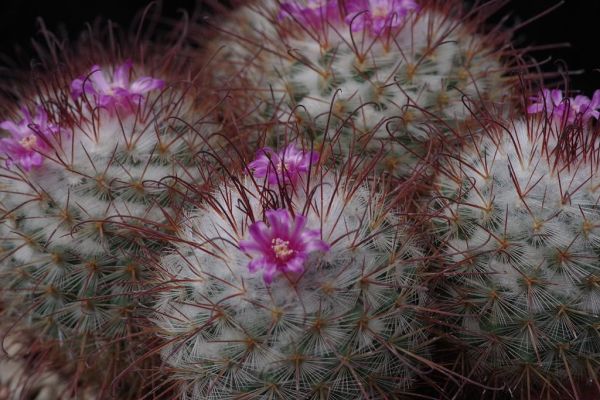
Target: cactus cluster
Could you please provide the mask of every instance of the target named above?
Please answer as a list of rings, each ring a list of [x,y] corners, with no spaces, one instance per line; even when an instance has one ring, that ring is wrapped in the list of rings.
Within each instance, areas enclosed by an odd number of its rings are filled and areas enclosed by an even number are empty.
[[[41,58],[27,79],[1,80],[0,114],[0,399],[313,399],[594,400],[600,396],[600,90],[590,97],[549,87],[526,68],[522,51],[510,47],[511,28],[488,25],[503,1],[478,2],[470,9],[460,0],[252,0],[233,8],[211,1],[217,16],[184,22],[169,35],[146,34],[140,26],[129,36],[111,28],[105,36],[84,34],[76,46],[47,34],[47,48],[37,46]],[[142,14],[154,29],[149,6]]]

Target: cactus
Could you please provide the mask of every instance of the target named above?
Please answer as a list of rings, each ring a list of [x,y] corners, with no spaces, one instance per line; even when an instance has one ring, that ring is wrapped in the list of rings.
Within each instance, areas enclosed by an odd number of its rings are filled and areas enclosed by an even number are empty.
[[[41,57],[29,81],[2,78],[0,90],[9,92],[0,103],[0,332],[6,356],[0,357],[0,398],[70,398],[299,399],[477,398],[542,400],[585,400],[600,396],[600,212],[598,143],[600,94],[565,98],[560,90],[542,89],[525,108],[514,99],[529,96],[529,81],[541,73],[514,76],[525,69],[520,52],[507,44],[514,29],[484,26],[504,1],[477,2],[469,11],[457,0],[255,0],[244,3],[237,10],[195,25],[185,22],[172,47],[139,25],[129,37],[112,28],[99,37],[92,27],[76,47],[47,33],[47,47],[36,45]],[[259,149],[255,159],[247,164],[246,149]],[[229,7],[212,0],[205,5],[221,11]],[[154,6],[141,13],[142,23]]]
[[[504,59],[502,49],[510,32],[492,35],[480,34],[482,22],[493,9],[481,7],[467,15],[460,12],[462,5],[458,2],[425,2],[421,7],[413,1],[378,0],[362,1],[313,0],[282,2],[269,0],[254,2],[235,11],[232,16],[217,28],[221,33],[214,42],[216,58],[223,67],[215,71],[215,82],[230,82],[237,95],[247,97],[250,104],[259,110],[253,113],[256,119],[299,122],[301,134],[320,143],[327,143],[333,135],[341,137],[338,151],[349,153],[351,147],[357,145],[374,153],[386,153],[379,166],[396,176],[405,177],[412,173],[422,158],[435,157],[432,127],[456,127],[471,120],[471,109],[481,107],[475,101],[499,101],[512,94],[514,80],[510,76],[512,66],[504,64],[517,57]],[[444,129],[442,135],[448,142],[450,130]],[[468,105],[465,96],[471,97],[474,104]]]
[[[573,114],[566,111],[567,103],[549,103],[543,107],[529,106],[530,113],[542,112],[542,118],[500,120],[488,129],[488,134],[472,140],[460,154],[449,156],[441,162],[439,176],[435,182],[436,234],[447,260],[439,272],[442,279],[441,286],[435,289],[441,299],[436,306],[456,317],[453,335],[462,350],[463,367],[478,380],[519,398],[579,399],[585,382],[592,382],[600,390],[597,374],[600,370],[600,292],[599,223],[598,160],[596,154],[596,135],[590,132],[591,109]]]
[[[160,53],[162,47],[157,43],[152,53],[140,48],[145,58],[122,62],[109,51],[99,52],[90,59],[64,52],[65,67],[46,70],[33,97],[22,90],[21,99],[22,111],[5,115],[0,128],[8,134],[0,143],[3,161],[0,199],[2,240],[1,289],[8,308],[1,315],[17,320],[22,328],[35,331],[52,346],[60,345],[67,360],[82,367],[76,375],[86,375],[106,391],[123,368],[133,363],[141,344],[146,345],[140,326],[147,295],[143,293],[152,287],[151,274],[140,257],[159,250],[162,244],[143,238],[136,230],[149,226],[168,230],[168,215],[175,212],[184,196],[184,187],[178,183],[181,177],[200,184],[203,179],[197,167],[199,151],[211,147],[211,134],[220,129],[204,102],[212,100],[207,90],[199,96],[187,76],[176,69],[176,48]],[[139,383],[129,379],[124,389],[134,391]],[[104,64],[92,66],[92,60],[102,60]]]
[[[75,400],[75,398],[70,396],[69,386],[70,382],[56,372],[45,370],[35,363],[39,356],[35,350],[35,341],[30,338],[25,338],[20,334],[12,334],[10,326],[3,323],[0,327],[0,336],[2,340],[2,355],[0,359],[0,398],[4,400],[54,400],[58,399]],[[78,399],[92,400],[96,398],[90,390],[82,393]]]
[[[157,299],[155,321],[165,341],[161,354],[184,399],[260,398],[300,399],[309,398],[380,398],[411,393],[411,386],[424,371],[430,342],[425,324],[416,317],[426,297],[418,277],[424,256],[408,222],[389,207],[389,202],[372,187],[333,170],[320,169],[309,176],[310,165],[317,165],[318,155],[296,148],[293,144],[280,151],[265,149],[248,167],[255,176],[230,179],[219,185],[184,221],[173,250],[162,257],[159,268],[172,283]]]

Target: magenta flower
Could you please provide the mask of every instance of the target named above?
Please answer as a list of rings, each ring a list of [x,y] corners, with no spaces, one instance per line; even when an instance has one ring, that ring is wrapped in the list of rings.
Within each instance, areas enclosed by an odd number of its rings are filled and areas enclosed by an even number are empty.
[[[278,17],[280,20],[288,18],[292,18],[298,21],[299,23],[309,25],[315,28],[318,28],[330,21],[340,19],[339,8],[337,0],[306,0],[305,5],[299,4],[301,2],[297,1],[282,3]]]
[[[277,152],[268,147],[263,148],[257,152],[256,159],[247,165],[253,171],[253,175],[258,178],[262,178],[266,177],[268,184],[272,185],[283,184],[295,184],[302,173],[309,173],[311,165],[319,161],[319,154],[315,152],[307,152],[301,149],[296,148],[294,144],[289,144],[283,151]]]
[[[565,108],[563,100],[563,94],[561,90],[557,89],[550,90],[548,89],[543,89],[538,95],[531,98],[532,103],[528,106],[527,111],[530,114],[534,114],[546,111],[549,115],[552,114],[561,119]]]
[[[144,99],[144,95],[149,92],[156,89],[160,89],[164,87],[164,81],[150,77],[142,77],[130,83],[130,71],[132,67],[132,62],[128,61],[116,68],[111,80],[109,75],[98,66],[93,66],[90,72],[87,76],[76,79],[71,84],[72,95],[75,100],[84,95],[93,101],[96,106],[107,109],[111,111],[118,109],[134,112],[136,108]]]
[[[350,24],[352,31],[360,31],[369,30],[376,35],[380,34],[384,29],[394,27],[401,25],[408,13],[419,8],[418,4],[413,0],[350,0],[346,2],[349,12],[346,18],[346,22]]]
[[[328,251],[331,247],[322,240],[320,230],[310,230],[305,228],[306,222],[306,217],[302,215],[297,215],[292,219],[288,211],[283,209],[265,211],[266,216],[269,226],[261,221],[253,223],[249,228],[251,240],[243,240],[238,243],[241,251],[255,255],[248,265],[250,272],[255,272],[259,269],[263,269],[263,281],[270,285],[276,272],[298,274],[304,272],[304,264],[311,253],[317,251]]]
[[[565,117],[567,122],[572,123],[579,117],[585,124],[591,119],[598,119],[600,116],[600,90],[596,91],[591,100],[586,96],[580,95],[573,98],[565,98],[561,90],[556,89],[552,90],[547,89],[543,89],[538,96],[531,98],[532,102],[527,109],[528,114],[534,114],[546,111],[545,112],[561,122]]]
[[[59,133],[59,127],[48,121],[48,115],[42,107],[38,107],[36,115],[32,116],[27,108],[22,108],[23,119],[17,124],[12,121],[7,120],[0,123],[0,128],[10,132],[11,137],[0,139],[0,152],[4,154],[6,158],[6,165],[9,169],[13,164],[17,164],[27,171],[41,166],[43,162],[43,152],[49,149],[48,140],[50,137]]]
[[[568,122],[573,123],[579,116],[585,124],[592,118],[597,120],[600,115],[599,108],[600,110],[600,90],[596,90],[591,100],[587,96],[579,95],[569,101],[570,107],[568,118]]]

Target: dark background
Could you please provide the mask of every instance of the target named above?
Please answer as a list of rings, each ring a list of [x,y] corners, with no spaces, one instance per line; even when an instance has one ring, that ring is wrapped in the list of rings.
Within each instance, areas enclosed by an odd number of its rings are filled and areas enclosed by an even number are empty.
[[[572,78],[572,88],[580,90],[589,96],[596,88],[600,88],[600,0],[566,0],[559,8],[522,28],[517,34],[516,41],[520,46],[533,45],[570,43],[570,47],[544,50],[533,53],[538,61],[545,60],[543,68],[547,71],[568,70],[577,72]],[[71,0],[0,0],[0,52],[10,58],[28,59],[32,53],[30,38],[36,35],[38,28],[36,21],[37,16],[42,17],[51,31],[64,29],[74,37],[84,26],[85,22],[100,16],[110,19],[122,25],[127,25],[137,11],[149,2],[149,0],[111,0],[93,1]],[[514,25],[530,19],[559,3],[559,0],[510,0],[499,14],[511,14],[507,23]],[[177,18],[179,9],[202,11],[197,6],[195,0],[164,0],[162,5],[165,16]],[[8,65],[5,58],[0,60],[0,65]]]

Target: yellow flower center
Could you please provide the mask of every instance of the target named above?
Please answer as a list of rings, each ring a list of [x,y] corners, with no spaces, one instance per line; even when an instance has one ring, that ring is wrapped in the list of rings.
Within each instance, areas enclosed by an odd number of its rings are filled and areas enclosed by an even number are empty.
[[[274,252],[277,259],[284,261],[288,259],[295,251],[289,248],[289,241],[285,241],[279,238],[274,238],[276,239],[272,239],[272,248]]]
[[[371,15],[376,18],[379,17],[387,17],[388,13],[388,8],[384,5],[378,5],[380,6],[375,6],[371,11]]]
[[[37,138],[35,134],[31,134],[19,140],[19,143],[24,149],[29,150],[33,149],[36,146],[37,142]]]

